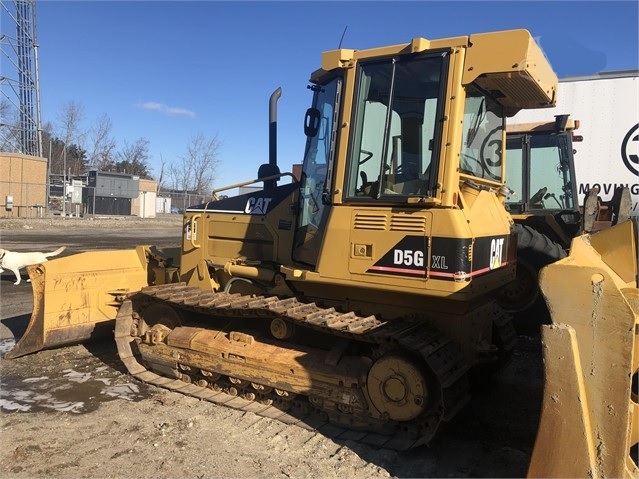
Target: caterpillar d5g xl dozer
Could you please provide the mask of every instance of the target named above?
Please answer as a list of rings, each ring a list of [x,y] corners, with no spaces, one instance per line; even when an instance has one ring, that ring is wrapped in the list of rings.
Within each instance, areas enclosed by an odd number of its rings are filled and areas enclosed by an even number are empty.
[[[312,105],[305,115],[304,128],[307,139],[300,182],[282,183],[275,156],[275,111],[280,89],[271,98],[271,143],[269,163],[260,168],[256,182],[264,182],[262,191],[217,199],[186,209],[180,253],[140,246],[136,250],[78,254],[30,268],[36,304],[28,332],[9,355],[13,357],[94,335],[98,327],[115,319],[115,336],[120,357],[132,375],[141,380],[226,405],[314,427],[328,422],[359,431],[356,439],[401,450],[430,441],[442,421],[452,419],[468,400],[468,375],[496,364],[511,350],[516,337],[507,316],[496,304],[492,293],[512,281],[515,274],[515,243],[512,219],[504,207],[504,119],[522,109],[553,105],[558,79],[527,30],[515,30],[436,40],[417,38],[406,44],[357,51],[344,49],[323,53],[322,68],[311,74]]]
[[[579,127],[580,122],[565,115],[556,115],[553,121],[515,124],[507,124],[507,141],[506,184],[511,190],[504,203],[514,221],[517,234],[517,276],[514,282],[499,290],[499,304],[508,312],[513,313],[513,323],[520,334],[539,333],[539,325],[550,323],[550,317],[544,300],[539,289],[538,273],[543,267],[565,257],[569,250],[572,239],[584,232],[591,233],[624,221],[630,217],[630,193],[628,187],[618,186],[611,201],[604,203],[599,200],[597,190],[588,191],[584,199],[585,210],[579,206],[573,142],[582,141],[582,137],[575,134]]]

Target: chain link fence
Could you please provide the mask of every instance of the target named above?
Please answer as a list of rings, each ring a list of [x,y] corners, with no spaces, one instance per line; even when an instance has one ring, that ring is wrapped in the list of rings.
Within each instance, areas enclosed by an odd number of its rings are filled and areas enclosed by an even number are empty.
[[[200,204],[209,201],[212,197],[209,195],[205,195],[189,192],[170,190],[159,188],[157,196],[159,198],[170,198],[171,213],[183,213],[187,207]],[[169,213],[169,211],[158,211],[158,213]]]

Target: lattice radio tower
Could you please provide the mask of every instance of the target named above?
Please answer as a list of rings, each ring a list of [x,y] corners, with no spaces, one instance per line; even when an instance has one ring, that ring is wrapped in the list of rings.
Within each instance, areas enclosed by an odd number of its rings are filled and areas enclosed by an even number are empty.
[[[36,38],[36,0],[0,0],[0,151],[21,153],[36,156],[42,156],[42,138],[38,62],[38,46]]]

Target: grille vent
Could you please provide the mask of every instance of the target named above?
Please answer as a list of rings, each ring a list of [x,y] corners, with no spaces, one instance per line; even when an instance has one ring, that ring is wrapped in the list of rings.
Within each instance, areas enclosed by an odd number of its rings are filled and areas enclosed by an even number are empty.
[[[426,221],[425,217],[416,216],[396,215],[392,215],[390,223],[390,231],[404,231],[420,233],[426,233]]]
[[[382,214],[356,213],[354,221],[354,229],[377,230],[385,230],[386,228],[387,219],[386,215]]]
[[[378,230],[403,231],[415,233],[426,233],[426,218],[418,216],[398,215],[390,215],[390,219],[386,214],[364,213],[356,213],[354,221],[354,229],[365,230]]]

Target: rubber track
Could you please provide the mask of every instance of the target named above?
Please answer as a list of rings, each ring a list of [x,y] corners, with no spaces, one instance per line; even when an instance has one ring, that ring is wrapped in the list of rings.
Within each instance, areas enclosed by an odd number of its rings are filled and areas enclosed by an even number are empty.
[[[376,423],[376,429],[386,430],[397,429],[392,435],[350,429],[347,424],[353,419],[347,414],[331,411],[330,418],[325,414],[317,414],[305,399],[289,401],[290,409],[286,411],[274,405],[267,405],[177,379],[167,378],[146,369],[136,358],[131,347],[132,338],[133,308],[131,300],[124,301],[116,320],[115,338],[120,357],[130,374],[144,382],[229,407],[245,411],[318,432],[330,438],[355,440],[373,446],[403,451],[425,444],[433,437],[441,421],[451,420],[468,401],[467,366],[462,355],[451,340],[427,327],[423,322],[404,320],[381,322],[373,316],[362,317],[352,312],[340,313],[333,308],[322,308],[313,303],[303,303],[295,298],[261,297],[228,293],[204,292],[197,288],[180,283],[147,287],[135,295],[150,300],[155,299],[171,303],[179,309],[219,316],[285,319],[299,326],[307,327],[340,336],[376,344],[388,349],[401,349],[420,356],[436,376],[441,387],[441,403],[436,417],[428,416],[419,424],[397,428],[395,423],[389,428]]]

